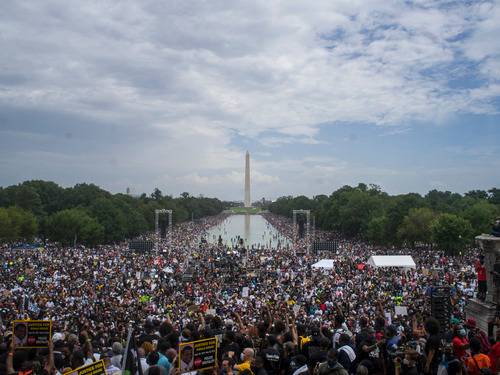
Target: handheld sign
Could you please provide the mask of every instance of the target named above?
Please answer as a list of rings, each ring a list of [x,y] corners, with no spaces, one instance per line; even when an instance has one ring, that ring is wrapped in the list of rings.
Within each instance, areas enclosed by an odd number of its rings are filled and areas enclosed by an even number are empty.
[[[217,337],[190,342],[188,342],[179,344],[179,353],[177,363],[178,369],[182,373],[212,369],[217,366]]]
[[[398,316],[407,316],[408,314],[407,307],[405,306],[395,306],[395,315]]]
[[[247,298],[249,295],[249,287],[243,287],[242,292],[242,296],[243,298]]]
[[[13,323],[13,337],[16,341],[16,347],[21,348],[47,348],[49,343],[50,338],[52,335],[52,321],[46,320],[15,320]]]
[[[78,368],[65,373],[62,375],[105,375],[107,374],[105,365],[103,360],[99,360],[88,365],[85,365]]]

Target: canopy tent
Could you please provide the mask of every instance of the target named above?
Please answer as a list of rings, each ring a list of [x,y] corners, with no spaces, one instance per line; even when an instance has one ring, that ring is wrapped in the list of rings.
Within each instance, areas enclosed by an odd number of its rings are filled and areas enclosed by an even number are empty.
[[[411,268],[415,269],[416,265],[412,257],[408,255],[398,256],[390,255],[385,256],[371,256],[366,263],[376,268],[381,267],[392,267],[407,268]]]
[[[332,269],[334,268],[333,263],[334,265],[334,260],[332,259],[323,259],[312,265],[312,268]]]

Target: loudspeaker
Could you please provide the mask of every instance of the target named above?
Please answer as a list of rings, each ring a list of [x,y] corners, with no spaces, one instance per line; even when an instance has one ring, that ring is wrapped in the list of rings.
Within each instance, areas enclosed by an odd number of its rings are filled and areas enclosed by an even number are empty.
[[[450,288],[447,286],[437,286],[433,288],[431,296],[431,316],[432,316],[439,321],[440,325],[441,332],[443,333],[447,332],[450,327],[450,322],[452,311],[450,296]]]

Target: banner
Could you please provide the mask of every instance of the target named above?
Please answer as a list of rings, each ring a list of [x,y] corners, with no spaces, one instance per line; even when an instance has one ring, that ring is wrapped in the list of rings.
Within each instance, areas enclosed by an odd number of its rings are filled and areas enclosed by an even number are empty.
[[[188,342],[179,344],[178,367],[181,373],[211,369],[217,365],[217,337],[190,342]]]
[[[69,371],[63,374],[64,375],[106,375],[106,368],[104,362],[104,360],[100,360],[92,363],[88,365],[85,365],[74,370]]]
[[[49,340],[52,335],[52,321],[34,320],[15,320],[13,323],[13,336],[16,341],[16,348],[47,348],[48,346]]]

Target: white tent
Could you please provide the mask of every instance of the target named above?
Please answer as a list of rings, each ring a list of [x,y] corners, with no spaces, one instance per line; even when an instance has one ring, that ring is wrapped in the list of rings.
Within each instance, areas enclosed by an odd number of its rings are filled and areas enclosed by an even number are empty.
[[[312,265],[312,268],[333,269],[334,260],[332,259],[323,259]]]
[[[398,256],[389,255],[387,256],[371,256],[366,263],[376,268],[381,267],[394,267],[407,268],[411,268],[415,269],[416,265],[412,257],[408,255]]]

